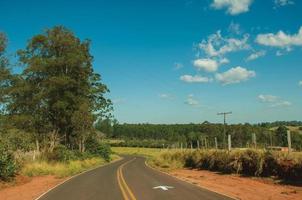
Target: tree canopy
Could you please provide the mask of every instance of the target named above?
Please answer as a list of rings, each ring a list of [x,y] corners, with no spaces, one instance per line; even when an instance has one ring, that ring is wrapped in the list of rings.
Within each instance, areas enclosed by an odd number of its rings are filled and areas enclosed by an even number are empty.
[[[112,108],[110,100],[104,96],[109,90],[106,85],[102,83],[100,74],[94,72],[92,64],[93,58],[90,52],[90,40],[81,40],[75,36],[73,32],[61,26],[56,26],[32,37],[28,42],[26,48],[19,50],[17,54],[20,62],[23,68],[22,72],[18,74],[11,74],[6,65],[6,59],[1,57],[5,47],[6,41],[4,37],[0,35],[0,48],[1,92],[6,99],[1,98],[1,105],[5,112],[5,117],[13,126],[35,134],[36,143],[41,144],[51,151],[57,143],[63,143],[70,148],[79,147],[80,150],[84,150],[83,145],[93,127],[93,123],[97,118],[108,117]]]

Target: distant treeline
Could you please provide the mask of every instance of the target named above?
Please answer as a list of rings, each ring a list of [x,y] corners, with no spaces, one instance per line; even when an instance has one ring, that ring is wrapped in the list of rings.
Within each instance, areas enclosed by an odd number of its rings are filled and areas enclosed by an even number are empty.
[[[273,122],[267,122],[256,124],[263,127],[271,127],[269,128],[273,127],[286,126],[302,126],[302,121],[277,121]]]
[[[225,147],[227,135],[230,134],[232,138],[232,146],[237,147],[248,147],[255,146],[253,139],[253,134],[255,134],[258,147],[273,146],[287,146],[287,130],[286,126],[295,126],[302,125],[302,122],[278,122],[255,124],[237,124],[224,126],[224,124],[204,122],[200,124],[122,124],[114,123],[109,120],[105,120],[97,123],[96,128],[102,132],[105,133],[108,138],[121,139],[124,141],[114,145],[127,146],[145,146],[162,147],[163,144],[171,146],[178,146],[182,144],[185,146],[191,146],[196,147],[197,145],[210,147],[214,147],[215,143],[215,137],[216,137],[219,148]],[[302,138],[301,129],[298,128],[292,132],[292,141],[294,149],[302,149]],[[272,130],[272,128],[277,126],[279,128]]]

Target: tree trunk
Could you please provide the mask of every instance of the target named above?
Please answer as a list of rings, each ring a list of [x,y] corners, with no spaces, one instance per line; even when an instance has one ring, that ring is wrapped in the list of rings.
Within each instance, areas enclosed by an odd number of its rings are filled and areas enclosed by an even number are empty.
[[[50,141],[49,152],[53,152],[54,149],[57,144],[58,140],[57,142],[58,138],[58,131],[54,130],[50,133]]]

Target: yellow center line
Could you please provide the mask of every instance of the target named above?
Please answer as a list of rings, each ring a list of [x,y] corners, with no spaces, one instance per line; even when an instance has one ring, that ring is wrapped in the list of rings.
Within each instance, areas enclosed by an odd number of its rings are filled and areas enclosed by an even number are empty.
[[[136,198],[131,190],[127,184],[124,178],[122,170],[124,166],[131,162],[135,160],[136,158],[133,159],[128,161],[120,166],[117,171],[117,178],[120,189],[121,189],[124,200],[136,200]]]

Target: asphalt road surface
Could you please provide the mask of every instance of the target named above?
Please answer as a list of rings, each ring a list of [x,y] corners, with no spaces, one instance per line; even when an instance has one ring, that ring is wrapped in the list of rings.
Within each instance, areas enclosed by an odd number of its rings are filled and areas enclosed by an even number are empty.
[[[175,178],[152,169],[145,165],[145,159],[141,157],[125,156],[124,159],[102,167],[84,173],[69,180],[40,197],[39,200],[230,200],[232,199],[201,188],[196,186],[179,180]]]

